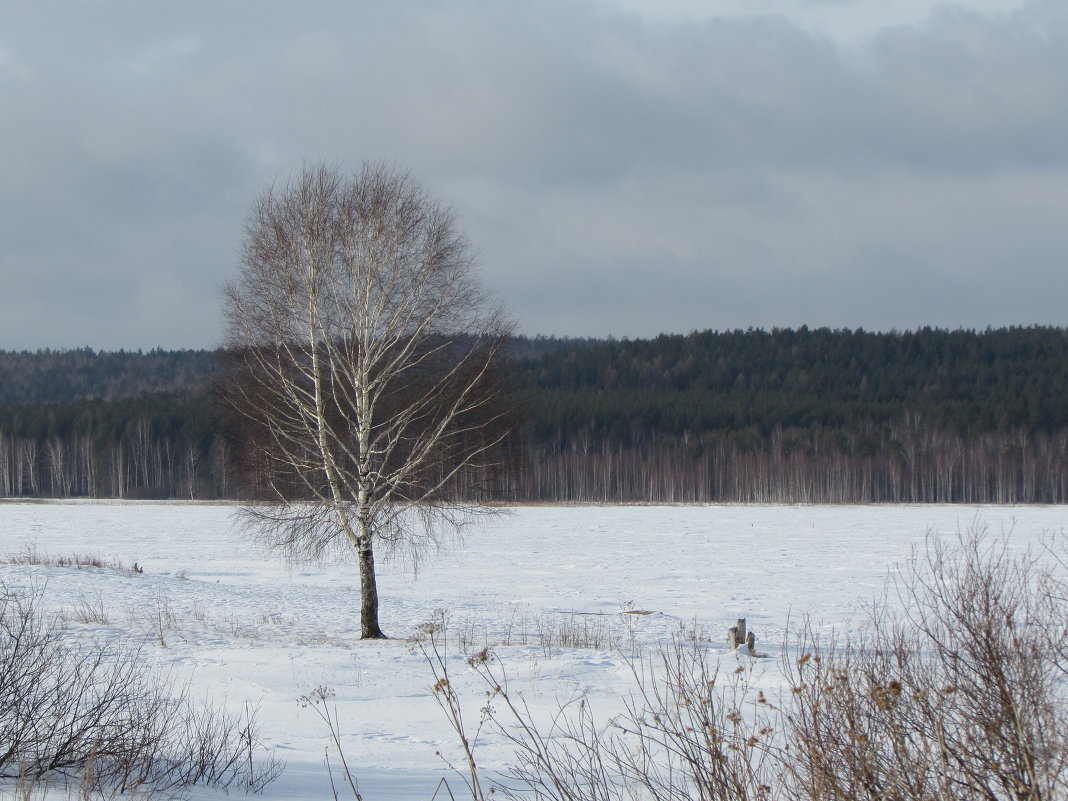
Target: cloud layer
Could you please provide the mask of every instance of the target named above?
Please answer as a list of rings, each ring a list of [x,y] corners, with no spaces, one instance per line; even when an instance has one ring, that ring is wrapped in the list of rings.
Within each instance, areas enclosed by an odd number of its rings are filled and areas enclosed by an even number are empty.
[[[677,5],[665,15],[639,3],[545,0],[376,3],[120,2],[65,4],[62,22],[45,5],[17,0],[0,11],[0,84],[8,124],[0,128],[6,163],[0,190],[0,347],[212,347],[221,332],[219,287],[235,270],[245,210],[267,183],[313,159],[356,165],[368,158],[409,166],[434,194],[453,204],[481,257],[484,277],[529,333],[633,336],[708,328],[826,325],[871,328],[1067,323],[1068,272],[1062,263],[1068,240],[1068,10],[1060,0],[976,1],[967,9],[913,0],[875,24],[878,6],[859,0],[780,0],[758,17],[737,3]]]

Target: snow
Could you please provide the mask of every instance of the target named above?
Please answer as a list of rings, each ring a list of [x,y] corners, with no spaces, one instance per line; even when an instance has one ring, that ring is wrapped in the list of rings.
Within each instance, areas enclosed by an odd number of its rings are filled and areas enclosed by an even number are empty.
[[[90,503],[0,503],[0,562],[31,549],[50,557],[86,554],[144,568],[142,572],[0,563],[0,579],[14,588],[46,582],[46,604],[58,611],[86,604],[105,613],[106,622],[71,624],[88,632],[129,632],[152,643],[145,651],[158,665],[190,675],[196,692],[241,708],[247,701],[257,708],[263,738],[287,764],[284,774],[260,796],[267,799],[331,799],[323,758],[329,735],[315,711],[297,700],[319,686],[333,689],[347,757],[366,799],[430,799],[441,776],[446,776],[458,798],[462,785],[436,754],[460,760],[457,742],[429,689],[433,680],[423,654],[406,638],[446,609],[450,636],[449,669],[475,723],[482,700],[481,688],[464,661],[460,641],[471,651],[492,644],[535,716],[545,716],[583,692],[603,719],[620,710],[631,686],[626,654],[682,631],[707,635],[728,669],[750,658],[727,653],[725,629],[742,616],[757,636],[757,682],[774,689],[787,621],[807,614],[820,626],[844,629],[856,624],[864,606],[932,531],[943,535],[981,525],[994,535],[1011,532],[1012,547],[1026,547],[1068,527],[1068,508],[1032,506],[540,506],[519,508],[487,523],[444,552],[429,555],[416,572],[402,562],[379,561],[382,624],[391,641],[359,642],[358,580],[354,563],[292,565],[261,551],[235,526],[234,508],[226,505]],[[478,748],[479,763],[489,776],[508,765],[509,748],[488,735]],[[597,648],[559,646],[558,637],[570,634],[595,642]],[[215,792],[197,788],[193,798],[217,798]],[[165,619],[162,646],[153,624]]]

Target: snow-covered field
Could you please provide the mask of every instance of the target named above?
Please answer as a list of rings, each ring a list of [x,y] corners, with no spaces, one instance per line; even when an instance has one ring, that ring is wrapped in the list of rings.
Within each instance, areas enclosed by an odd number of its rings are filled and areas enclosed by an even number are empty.
[[[297,700],[317,686],[333,688],[346,752],[365,799],[430,799],[441,776],[450,775],[436,752],[459,759],[455,738],[430,692],[431,676],[422,654],[405,638],[446,609],[451,647],[493,645],[534,713],[547,712],[583,692],[604,718],[620,710],[629,687],[625,652],[682,630],[707,632],[729,666],[724,631],[742,616],[771,657],[757,665],[757,678],[773,688],[787,619],[808,615],[821,626],[845,629],[930,530],[946,535],[978,524],[1022,547],[1068,528],[1068,507],[860,506],[523,507],[468,533],[463,542],[440,554],[430,554],[415,573],[406,563],[379,562],[383,628],[393,640],[359,642],[358,581],[354,564],[290,565],[257,549],[235,526],[232,506],[90,503],[0,503],[0,561],[35,550],[41,557],[86,554],[144,568],[142,572],[0,563],[0,578],[13,588],[47,581],[46,602],[53,609],[93,608],[105,622],[71,624],[88,630],[126,631],[153,639],[145,653],[158,664],[191,674],[197,691],[241,708],[247,700],[258,707],[263,737],[288,766],[262,797],[270,799],[330,799],[323,757],[329,737],[320,719]],[[450,670],[466,696],[471,719],[478,717],[480,691],[457,648],[450,653]],[[509,749],[490,738],[479,747],[480,762],[489,777],[508,763]],[[569,633],[602,647],[562,648],[555,641]],[[161,646],[150,623],[163,612],[168,623]],[[213,791],[196,790],[195,798],[215,798]]]

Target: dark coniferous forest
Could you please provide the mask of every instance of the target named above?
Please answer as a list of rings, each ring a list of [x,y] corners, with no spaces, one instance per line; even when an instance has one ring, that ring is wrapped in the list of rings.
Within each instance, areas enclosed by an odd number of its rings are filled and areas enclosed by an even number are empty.
[[[658,502],[1068,502],[1068,329],[1032,327],[977,331],[928,329],[899,333],[800,328],[664,335],[650,340],[516,338],[512,350],[513,385],[523,418],[487,493],[501,501]],[[210,351],[97,352],[84,350],[0,353],[0,496],[238,499],[256,494],[255,480],[238,469],[225,417],[209,391],[217,357]]]

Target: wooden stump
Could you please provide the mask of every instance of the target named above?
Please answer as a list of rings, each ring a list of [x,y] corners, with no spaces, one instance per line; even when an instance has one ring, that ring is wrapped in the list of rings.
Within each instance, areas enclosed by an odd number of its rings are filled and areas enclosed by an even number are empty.
[[[746,618],[739,618],[735,626],[729,627],[727,631],[728,645],[730,651],[734,651],[743,645],[747,648],[749,654],[755,656],[755,635],[752,631],[747,632],[746,622]]]

